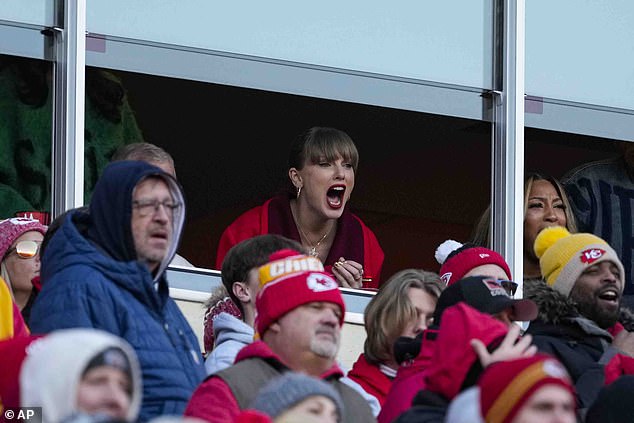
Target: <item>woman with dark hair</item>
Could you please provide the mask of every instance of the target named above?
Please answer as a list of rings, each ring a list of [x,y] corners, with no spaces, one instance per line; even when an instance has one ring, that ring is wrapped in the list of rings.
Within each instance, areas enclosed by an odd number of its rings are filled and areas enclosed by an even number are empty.
[[[245,212],[226,228],[221,237],[218,248],[216,268],[220,269],[225,255],[232,246],[245,239],[268,233],[276,233],[299,242],[307,248],[310,254],[320,259],[328,272],[333,274],[341,286],[349,288],[377,288],[383,262],[384,254],[374,233],[354,214],[346,207],[354,188],[359,159],[358,150],[349,135],[339,129],[324,127],[313,127],[297,138],[290,149],[288,176],[292,185],[292,192],[273,197],[263,204]]]
[[[542,278],[538,259],[533,249],[534,242],[537,235],[544,227],[557,226],[564,226],[572,233],[577,232],[576,221],[566,193],[560,182],[553,177],[541,175],[537,173],[530,173],[525,177],[524,192],[524,237],[523,241],[524,249],[523,259],[524,279]],[[490,247],[490,205],[481,216],[474,230],[473,244]]]

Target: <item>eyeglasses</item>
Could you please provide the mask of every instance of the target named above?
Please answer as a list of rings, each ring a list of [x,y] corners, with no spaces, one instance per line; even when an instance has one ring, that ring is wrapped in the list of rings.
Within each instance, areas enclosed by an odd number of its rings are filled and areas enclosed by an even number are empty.
[[[19,258],[25,259],[29,259],[34,257],[39,253],[39,249],[41,242],[35,241],[21,241],[17,243],[15,247],[11,249],[6,253],[5,257],[9,255],[15,251]]]
[[[512,299],[517,291],[518,285],[516,282],[510,280],[496,280],[496,283],[502,287],[507,293]]]
[[[133,208],[137,209],[139,213],[139,216],[144,217],[152,215],[158,211],[160,206],[163,206],[168,216],[173,216],[174,211],[182,207],[182,203],[169,200],[160,201],[156,200],[142,200],[138,201],[132,201]]]

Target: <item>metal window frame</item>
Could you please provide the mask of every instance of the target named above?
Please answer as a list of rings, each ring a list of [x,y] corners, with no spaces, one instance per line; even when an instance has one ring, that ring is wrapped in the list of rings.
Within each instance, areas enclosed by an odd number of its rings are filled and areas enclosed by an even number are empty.
[[[493,115],[491,193],[491,247],[505,258],[518,284],[517,296],[522,298],[523,250],[524,144],[524,84],[525,66],[524,62],[525,32],[525,7],[524,0],[499,0],[495,3],[494,26],[495,58],[494,68]]]
[[[84,197],[84,147],[85,91],[86,0],[56,1],[56,21],[63,24],[52,28],[54,40],[53,95],[54,100],[53,111],[53,130],[51,190],[51,209],[52,217],[58,216],[67,210],[83,205]]]

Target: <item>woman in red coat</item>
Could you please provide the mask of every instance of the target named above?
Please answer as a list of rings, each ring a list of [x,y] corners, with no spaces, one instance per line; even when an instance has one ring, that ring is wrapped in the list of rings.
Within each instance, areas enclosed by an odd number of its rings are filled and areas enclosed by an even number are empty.
[[[243,240],[261,234],[276,233],[301,242],[313,256],[318,257],[324,264],[326,270],[334,275],[342,287],[353,288],[378,288],[384,254],[375,235],[360,219],[346,208],[354,187],[359,158],[358,151],[352,139],[343,131],[326,127],[313,127],[296,139],[290,150],[288,176],[294,188],[293,195],[278,195],[268,200],[263,204],[245,212],[226,228],[220,239],[215,267],[220,269],[226,252],[234,245]]]

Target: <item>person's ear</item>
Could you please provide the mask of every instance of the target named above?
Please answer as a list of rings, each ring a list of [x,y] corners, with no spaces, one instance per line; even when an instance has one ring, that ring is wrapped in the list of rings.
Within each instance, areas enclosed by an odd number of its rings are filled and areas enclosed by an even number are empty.
[[[242,303],[248,303],[252,301],[250,289],[247,284],[243,282],[233,282],[232,289],[233,293],[236,297]]]
[[[281,328],[280,325],[277,321],[273,323],[272,323],[267,330],[267,331],[271,331],[275,333],[279,333],[281,332]]]
[[[295,168],[290,168],[288,172],[289,177],[291,181],[296,188],[301,188],[303,184],[302,179],[297,169]]]

